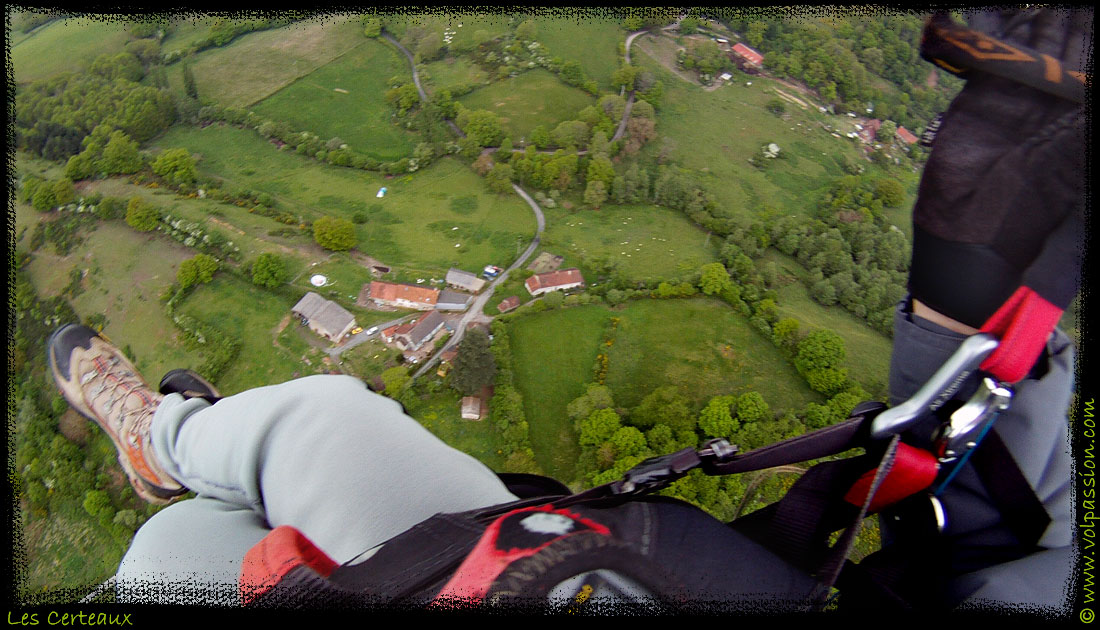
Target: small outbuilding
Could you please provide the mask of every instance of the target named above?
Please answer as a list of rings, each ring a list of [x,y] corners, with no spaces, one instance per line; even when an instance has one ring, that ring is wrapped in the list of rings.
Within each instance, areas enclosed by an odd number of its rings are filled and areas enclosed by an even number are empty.
[[[497,308],[500,313],[507,313],[517,308],[520,304],[520,298],[517,296],[510,296],[498,304]]]
[[[441,291],[435,306],[436,310],[447,311],[465,311],[469,306],[472,299],[472,295],[465,293],[446,289]]]
[[[461,416],[463,419],[476,420],[481,420],[481,401],[479,398],[472,396],[462,397],[461,406]]]
[[[451,268],[447,273],[445,280],[448,285],[456,288],[476,294],[485,286],[487,281],[472,273],[455,268]]]

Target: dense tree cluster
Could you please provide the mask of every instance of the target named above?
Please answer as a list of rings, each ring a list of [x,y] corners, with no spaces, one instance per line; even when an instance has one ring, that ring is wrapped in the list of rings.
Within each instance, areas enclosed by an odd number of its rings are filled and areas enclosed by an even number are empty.
[[[123,77],[109,79],[94,73],[69,74],[35,82],[17,92],[15,126],[19,146],[34,155],[57,160],[64,159],[81,152],[81,141],[101,125],[106,130],[119,130],[138,143],[145,142],[175,123],[177,114],[175,101],[167,91],[141,85]]]

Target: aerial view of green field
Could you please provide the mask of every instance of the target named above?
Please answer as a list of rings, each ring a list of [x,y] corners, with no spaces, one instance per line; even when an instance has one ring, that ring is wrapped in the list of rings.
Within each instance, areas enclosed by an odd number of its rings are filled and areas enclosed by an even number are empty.
[[[14,595],[26,604],[115,603],[111,581],[134,539],[163,508],[141,499],[148,487],[128,477],[109,438],[59,389],[46,353],[55,329],[70,323],[89,327],[119,349],[153,388],[168,371],[186,367],[226,396],[318,375],[353,377],[404,414],[418,433],[458,451],[468,469],[553,477],[578,492],[619,477],[645,459],[725,442],[754,448],[841,423],[858,401],[889,397],[894,305],[907,292],[914,202],[930,150],[915,139],[963,86],[959,79],[919,58],[922,20],[912,13],[794,12],[527,9],[218,13],[103,15],[7,7],[12,94],[12,331],[9,340],[9,472],[18,507]],[[788,488],[802,464],[721,479],[693,473],[659,491],[724,521]],[[861,555],[879,547],[877,521],[854,544]],[[1067,325],[1078,345],[1083,325]]]

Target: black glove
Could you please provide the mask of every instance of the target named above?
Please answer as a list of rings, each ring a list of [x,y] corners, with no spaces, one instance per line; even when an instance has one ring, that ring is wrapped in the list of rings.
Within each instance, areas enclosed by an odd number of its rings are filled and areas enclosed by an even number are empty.
[[[944,115],[922,178],[914,211],[914,244],[908,289],[914,298],[954,320],[1000,334],[1003,347],[1011,327],[1028,337],[1030,359],[1015,357],[1010,381],[1023,377],[1063,311],[1073,299],[1081,271],[1079,248],[1084,235],[1085,129],[1084,103],[1072,99],[1080,90],[1092,44],[1092,7],[1086,9],[1006,11],[974,15],[970,20],[971,32],[941,15],[929,21],[922,46],[923,56],[967,79],[967,84]],[[1031,314],[1028,322],[1017,321],[1023,308]]]

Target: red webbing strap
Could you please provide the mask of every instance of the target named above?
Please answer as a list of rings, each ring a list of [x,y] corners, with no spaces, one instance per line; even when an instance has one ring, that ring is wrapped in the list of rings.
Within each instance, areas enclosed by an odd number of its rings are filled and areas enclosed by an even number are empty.
[[[1061,317],[1063,310],[1046,300],[1029,287],[1021,286],[990,318],[981,328],[981,332],[992,333],[1000,339],[1000,344],[979,368],[1004,382],[1011,384],[1022,380],[1029,372],[1045,346],[1048,339]]]
[[[875,493],[868,507],[868,513],[874,513],[931,486],[935,480],[938,472],[938,462],[931,452],[900,443],[893,464],[885,478]],[[877,468],[864,473],[844,497],[847,502],[858,506],[864,504],[877,473]]]

